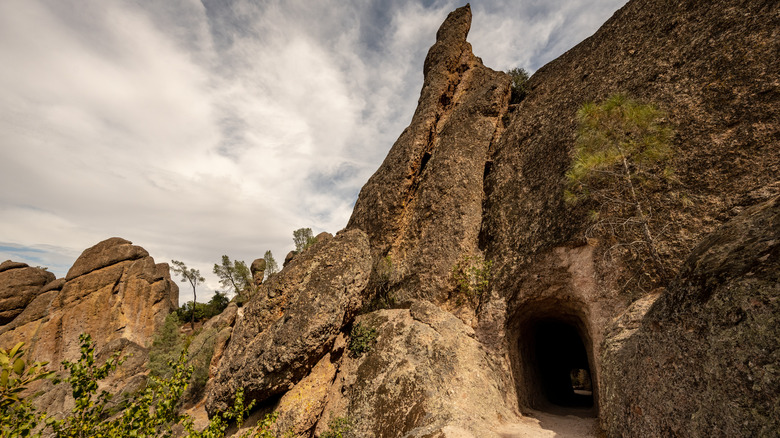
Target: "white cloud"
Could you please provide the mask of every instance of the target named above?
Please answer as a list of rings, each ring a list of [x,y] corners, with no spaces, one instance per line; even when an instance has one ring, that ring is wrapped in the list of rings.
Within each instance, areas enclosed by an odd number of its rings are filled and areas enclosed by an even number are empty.
[[[345,225],[359,188],[376,169],[412,116],[422,83],[422,62],[441,22],[459,3],[452,0],[438,0],[427,6],[413,1],[248,1],[174,0],[141,4],[131,1],[5,0],[0,7],[0,131],[0,256],[26,258],[62,271],[84,249],[108,237],[121,236],[145,248],[159,261],[182,260],[208,277],[207,292],[220,286],[210,269],[223,253],[249,262],[271,248],[280,264],[292,244],[291,230],[302,227],[335,232]],[[470,40],[487,65],[499,69],[520,65],[534,69],[588,35],[623,1],[559,2],[496,0],[476,3]],[[181,288],[182,300],[192,293]]]

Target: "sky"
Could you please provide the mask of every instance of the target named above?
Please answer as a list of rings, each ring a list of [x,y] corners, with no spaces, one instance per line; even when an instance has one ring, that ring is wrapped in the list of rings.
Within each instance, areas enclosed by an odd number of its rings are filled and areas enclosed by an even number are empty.
[[[207,278],[197,293],[201,302],[221,287],[212,270],[223,254],[250,263],[270,249],[280,266],[287,252],[293,249],[292,230],[305,227],[334,234],[346,225],[360,189],[377,168],[412,117],[422,84],[423,60],[447,14],[465,2],[445,0],[234,0],[1,0],[0,9],[0,261],[8,259],[45,267],[61,278],[83,250],[110,237],[122,237],[146,249],[157,263],[181,260]],[[627,0],[496,0],[472,2],[473,21],[468,40],[485,65],[499,71],[521,66],[532,73],[595,32]],[[180,301],[192,300],[192,290],[180,283]]]

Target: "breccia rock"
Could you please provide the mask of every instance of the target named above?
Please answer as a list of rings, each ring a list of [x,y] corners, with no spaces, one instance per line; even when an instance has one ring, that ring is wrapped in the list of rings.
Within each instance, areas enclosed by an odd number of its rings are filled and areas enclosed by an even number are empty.
[[[329,350],[342,327],[352,319],[363,302],[362,293],[367,284],[371,268],[371,260],[368,240],[364,232],[357,230],[343,231],[332,238],[324,237],[295,257],[283,270],[261,286],[259,293],[244,306],[242,316],[237,321],[213,382],[207,395],[206,408],[210,414],[227,409],[238,388],[244,388],[247,400],[263,401],[287,391],[310,372],[313,367]]]
[[[417,109],[410,124],[395,143],[380,167],[361,190],[347,229],[361,228],[368,234],[375,261],[388,255],[392,265],[393,294],[398,302],[418,298],[442,301],[448,298],[451,270],[461,257],[479,252],[476,244],[481,222],[483,197],[482,184],[484,170],[491,145],[503,130],[502,119],[509,105],[509,75],[486,68],[473,53],[466,39],[471,23],[471,11],[468,5],[449,14],[437,33],[436,43],[431,47],[425,60],[423,85]]]
[[[26,264],[8,260],[0,264],[0,326],[10,323],[22,312],[28,304],[44,291],[44,287],[55,279],[55,275],[43,269],[30,267]]]
[[[603,393],[602,424],[610,436],[638,437],[655,436],[708,436],[717,435],[738,437],[773,436],[780,428],[780,409],[777,404],[780,376],[777,366],[780,355],[780,223],[780,197],[770,202],[748,209],[705,238],[694,250],[671,287],[657,298],[645,313],[634,316],[635,326],[614,326],[603,350]]]

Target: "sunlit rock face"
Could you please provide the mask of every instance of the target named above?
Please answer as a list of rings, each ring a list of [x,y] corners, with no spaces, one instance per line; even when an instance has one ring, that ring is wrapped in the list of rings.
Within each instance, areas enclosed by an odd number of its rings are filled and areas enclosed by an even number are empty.
[[[167,263],[156,264],[144,249],[120,238],[111,238],[84,251],[63,279],[50,282],[38,294],[10,323],[0,327],[0,345],[8,346],[24,340],[30,360],[47,361],[57,367],[64,360],[76,360],[79,356],[79,334],[86,333],[91,335],[97,347],[96,353],[103,358],[115,350],[134,354],[106,385],[121,388],[141,383],[134,376],[145,373],[143,365],[154,334],[169,313],[178,306],[178,286],[171,280]],[[65,408],[65,391],[61,386],[41,397],[38,403],[49,406],[53,413]]]
[[[0,326],[7,324],[15,319],[35,297],[39,295],[47,284],[55,280],[55,275],[43,269],[30,267],[26,264],[8,260],[0,264]]]
[[[508,109],[510,79],[505,73],[493,71],[472,53],[471,46],[466,40],[471,24],[471,10],[467,5],[451,13],[439,29],[436,42],[427,55],[424,67],[424,81],[417,109],[410,123],[393,146],[384,162],[362,189],[347,228],[360,228],[368,234],[374,259],[389,256],[393,271],[392,280],[396,300],[423,299],[441,302],[449,298],[449,277],[453,266],[462,257],[478,253],[477,240],[482,219],[483,175],[490,152],[504,128],[502,120]]]

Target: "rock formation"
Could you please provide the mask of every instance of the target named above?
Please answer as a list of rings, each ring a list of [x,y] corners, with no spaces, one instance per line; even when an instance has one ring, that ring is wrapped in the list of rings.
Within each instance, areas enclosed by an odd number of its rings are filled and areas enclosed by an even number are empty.
[[[216,349],[203,406],[212,414],[227,408],[239,388],[264,411],[279,412],[278,432],[292,432],[296,438],[320,436],[333,418],[349,418],[358,436],[397,437],[505,437],[530,409],[562,411],[597,417],[608,436],[767,436],[777,429],[778,357],[778,196],[780,189],[780,3],[763,0],[669,1],[631,0],[597,32],[529,78],[525,99],[510,107],[509,76],[483,66],[466,40],[472,18],[468,4],[447,16],[425,61],[423,89],[414,118],[360,194],[347,228],[334,236],[320,235],[310,248],[286,256],[283,270],[263,284],[243,308],[232,306],[212,324]],[[646,206],[663,231],[654,241],[666,270],[675,278],[670,284],[648,274],[640,259],[614,253],[615,239],[590,235],[587,208],[563,202],[564,179],[575,143],[578,110],[586,102],[601,101],[619,92],[661,108],[674,131],[672,164],[677,176],[647,189]],[[32,285],[20,296],[30,304],[8,304],[10,322],[0,328],[0,341],[27,339],[39,359],[56,361],[73,356],[76,332],[83,326],[104,333],[106,344],[140,350],[177,299],[165,265],[155,265],[145,250],[112,238],[86,251],[64,279],[32,278],[33,269],[3,264],[0,276],[19,270],[19,283]],[[452,271],[465,260],[477,263],[490,280],[468,297],[459,288]],[[356,339],[356,327],[370,327],[376,335],[365,353],[357,354],[348,345]],[[580,376],[592,391],[576,389],[571,376]]]
[[[55,280],[55,275],[41,268],[32,268],[25,264],[8,260],[0,264],[0,326],[7,324],[19,315],[24,309],[42,290],[47,284]]]
[[[52,281],[38,291],[36,297],[10,322],[0,327],[0,345],[11,345],[24,340],[30,360],[47,361],[56,366],[64,360],[77,360],[80,354],[78,339],[81,332],[90,334],[98,347],[96,353],[104,357],[110,352],[121,351],[125,354],[133,353],[132,359],[126,362],[121,373],[124,377],[108,383],[122,387],[139,383],[130,376],[144,372],[143,365],[153,335],[165,318],[178,304],[178,286],[171,280],[167,264],[156,264],[144,249],[120,238],[110,238],[84,251],[71,268],[64,279]],[[41,398],[40,402],[50,406],[49,413],[59,411],[66,391],[61,388]]]
[[[563,177],[569,165],[577,131],[576,111],[586,102],[599,101],[619,92],[660,107],[675,131],[673,164],[678,178],[649,190],[647,206],[664,230],[656,242],[666,269],[675,274],[696,243],[747,208],[754,219],[739,219],[734,223],[760,229],[752,206],[776,196],[780,188],[778,51],[779,5],[759,0],[719,2],[633,0],[616,13],[597,33],[532,75],[525,99],[509,108],[509,77],[484,67],[466,41],[472,13],[467,5],[448,15],[424,64],[424,85],[415,115],[374,176],[364,185],[345,233],[288,260],[283,270],[238,319],[207,404],[212,412],[226,407],[232,392],[243,386],[253,398],[280,412],[279,428],[301,437],[322,434],[331,418],[348,417],[359,436],[498,437],[528,409],[570,409],[596,416],[611,435],[637,435],[705,435],[721,426],[744,425],[735,435],[747,436],[775,426],[752,411],[774,409],[766,404],[776,384],[768,358],[775,356],[778,335],[772,327],[777,311],[768,295],[777,294],[777,277],[735,270],[732,278],[690,263],[667,292],[662,281],[643,275],[641,263],[626,257],[610,257],[611,241],[587,238],[587,209],[563,203]],[[712,319],[740,322],[753,315],[728,306],[687,307],[693,326],[655,310],[663,303],[685,303],[691,286],[684,286],[692,274],[732,298],[758,312],[742,338]],[[472,301],[460,296],[451,273],[460,260],[492,260],[491,281]],[[378,336],[372,350],[361,356],[349,355],[350,330],[358,323],[374,327]],[[325,268],[355,273],[357,280],[343,292],[330,279],[308,286]],[[662,401],[700,390],[706,401],[669,408]],[[729,285],[750,285],[762,278],[766,286],[760,294],[729,295]],[[751,345],[743,350],[756,361],[749,365],[724,349],[740,338]],[[678,391],[658,383],[664,369],[672,366],[683,384]],[[728,225],[700,245],[718,246],[740,226]],[[691,327],[723,344],[709,353],[709,344],[695,345]],[[574,392],[571,373],[587,378],[592,394]],[[733,389],[747,376],[762,379],[755,392]],[[727,410],[729,392],[743,408],[714,421],[717,410]],[[664,341],[682,341],[693,354],[686,356],[681,346],[662,353]],[[742,254],[726,249],[721,261],[730,267]],[[354,254],[349,262],[321,263],[338,254]],[[374,310],[379,291],[393,309]],[[732,246],[750,250],[753,241],[736,239]],[[694,361],[716,364],[704,376]],[[632,394],[632,380],[646,383],[641,394]],[[757,266],[776,254],[757,251]],[[657,351],[660,362],[645,358],[645,351]],[[623,363],[641,362],[628,372]],[[353,319],[362,302],[365,314]],[[765,228],[778,225],[764,217]],[[356,239],[361,229],[369,240]],[[710,389],[694,389],[706,381]],[[718,383],[724,375],[733,382]]]
[[[780,334],[780,197],[770,202],[748,209],[708,236],[694,249],[674,283],[645,310],[627,314],[618,320],[606,340],[603,355],[603,387],[602,420],[611,436],[637,437],[652,436],[770,436],[780,430],[780,407],[777,403],[780,381],[778,341]]]
[[[476,244],[482,218],[483,176],[487,159],[503,129],[502,119],[508,108],[510,79],[507,74],[489,69],[473,53],[466,39],[471,23],[471,11],[468,5],[451,12],[437,33],[435,45],[429,50],[424,67],[424,81],[418,106],[411,123],[403,132],[376,173],[371,177],[361,191],[347,229],[360,228],[368,234],[375,260],[388,255],[392,265],[395,300],[402,301],[419,298],[441,302],[448,298],[449,278],[453,266],[461,258],[479,252]]]
[[[352,319],[362,304],[361,292],[365,289],[371,269],[371,261],[366,234],[359,230],[343,232],[332,238],[318,237],[317,242],[294,258],[284,270],[262,285],[257,297],[244,306],[242,317],[236,324],[209,393],[206,407],[210,413],[225,410],[238,388],[244,388],[249,399],[265,400],[288,391],[310,371],[330,349],[342,327]]]
[[[250,269],[253,279],[253,281],[256,286],[260,286],[262,284],[265,274],[266,267],[266,263],[265,259],[261,258],[253,261],[251,265]]]

